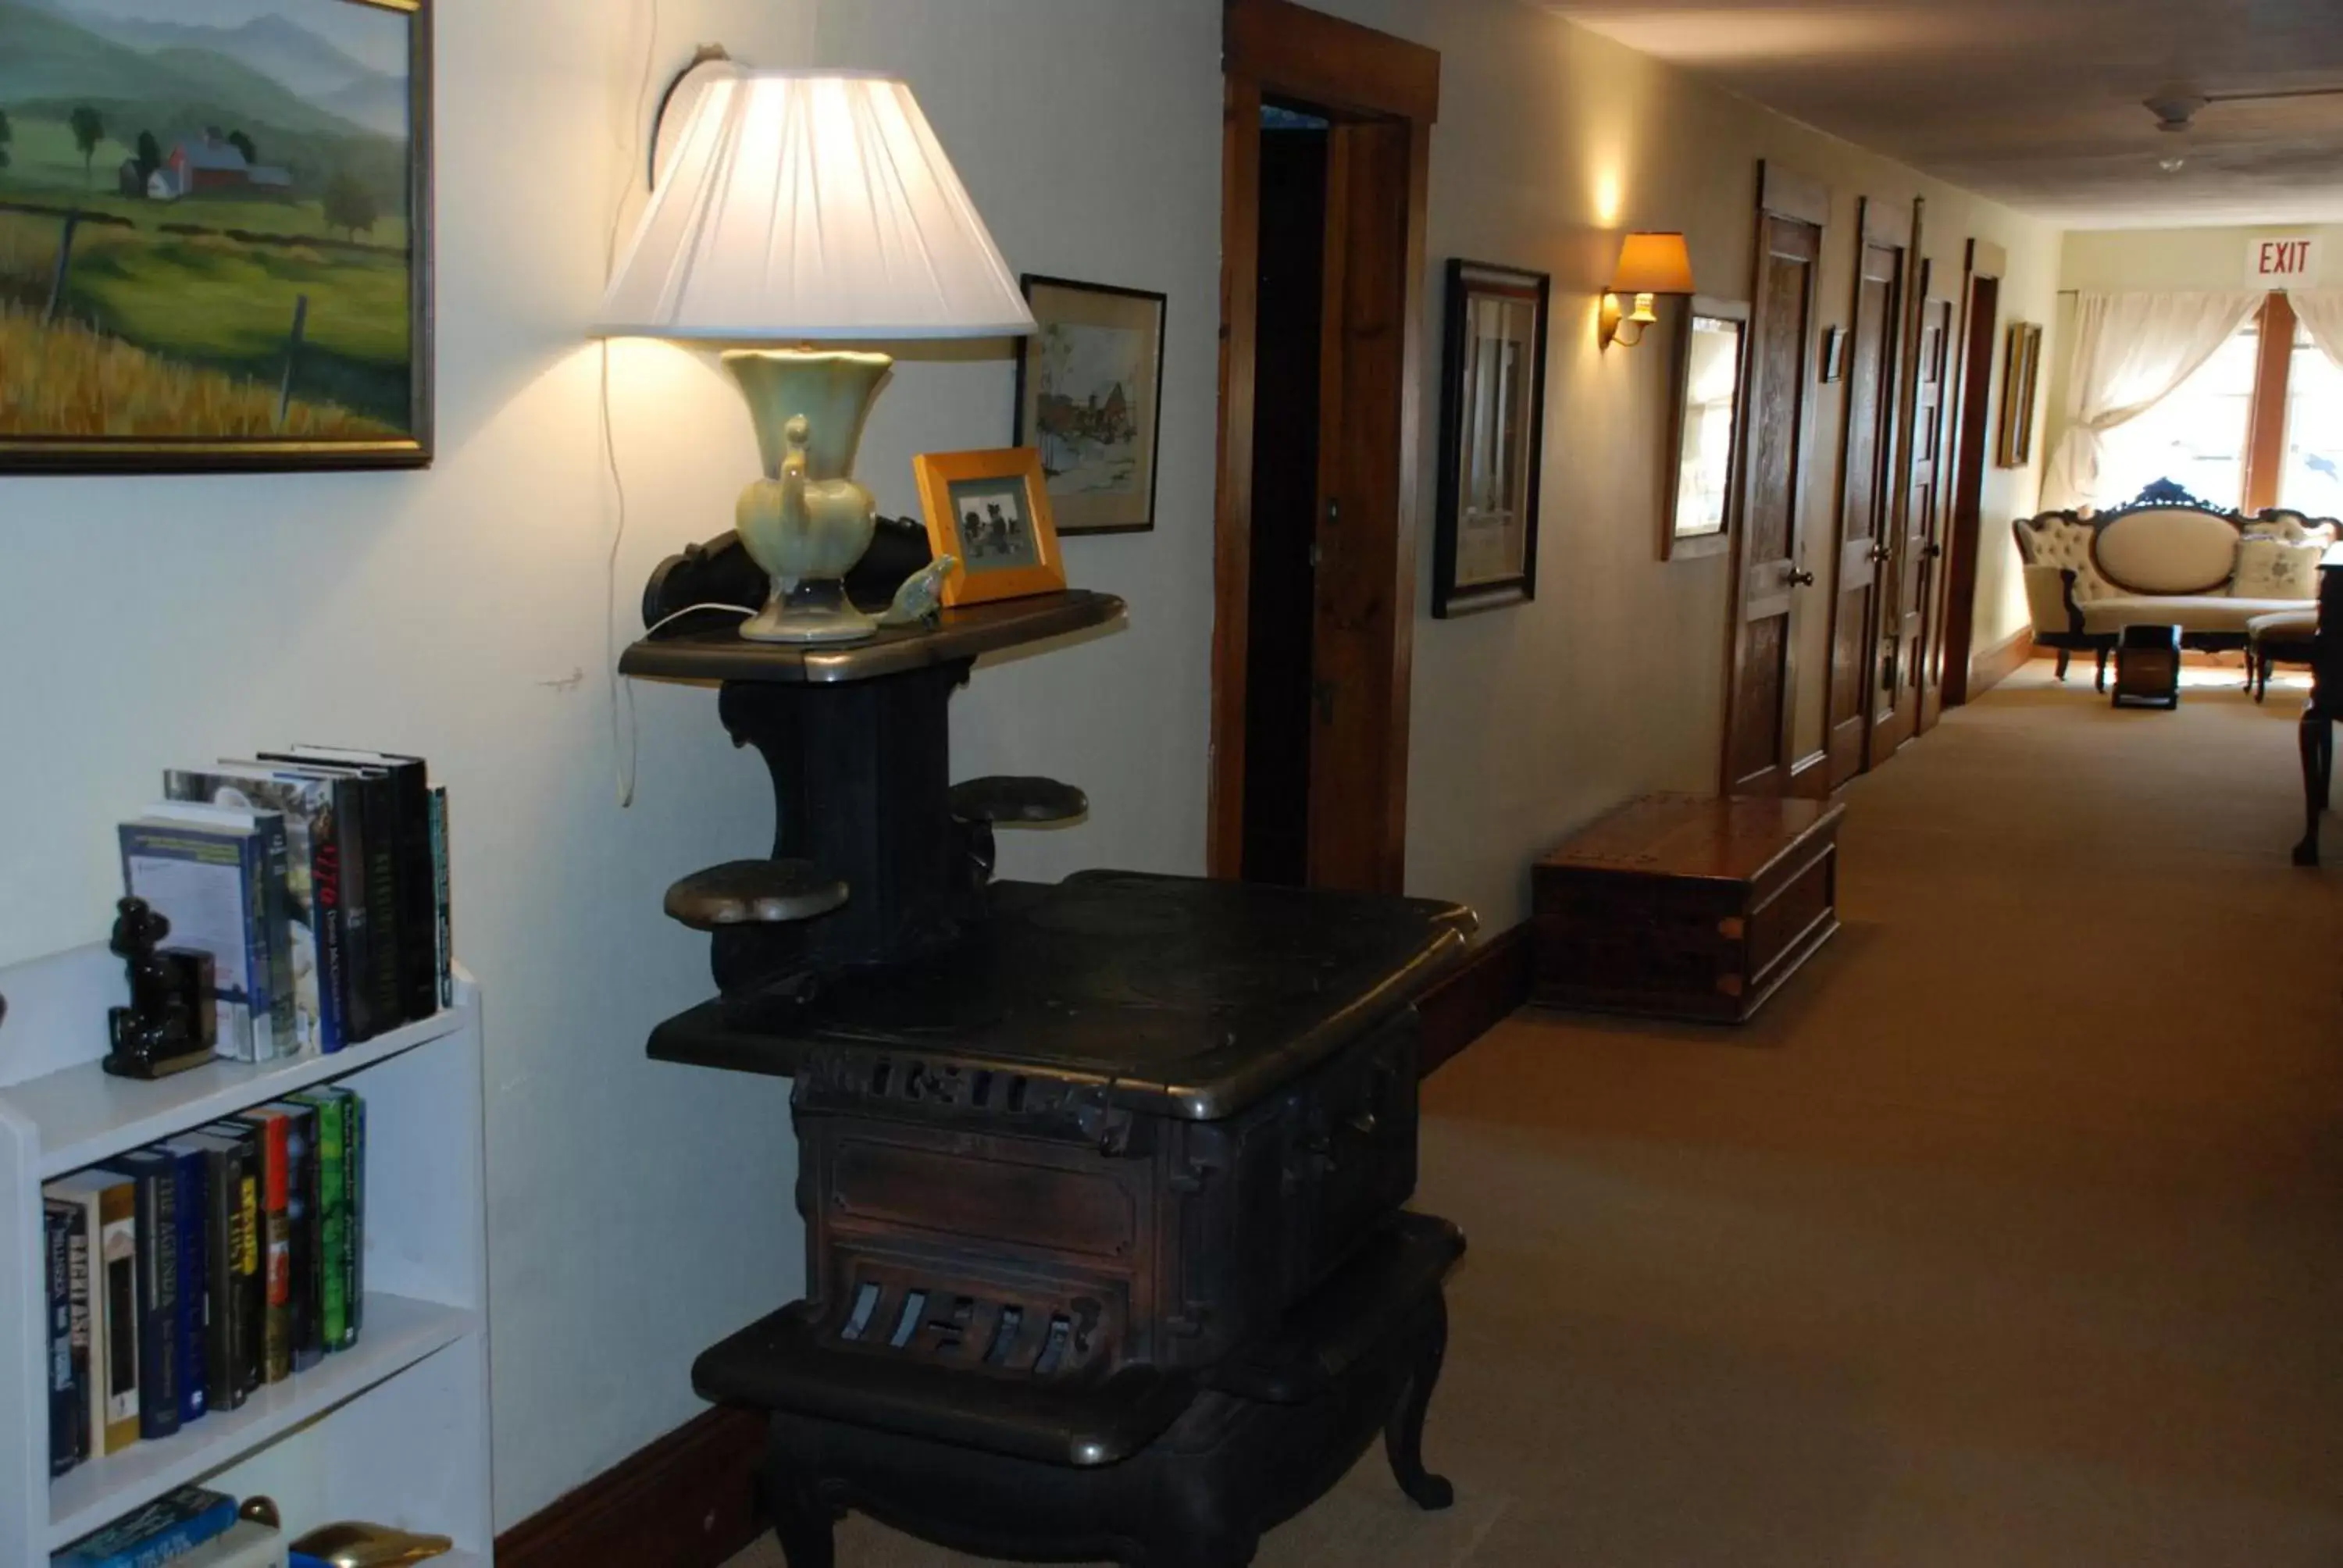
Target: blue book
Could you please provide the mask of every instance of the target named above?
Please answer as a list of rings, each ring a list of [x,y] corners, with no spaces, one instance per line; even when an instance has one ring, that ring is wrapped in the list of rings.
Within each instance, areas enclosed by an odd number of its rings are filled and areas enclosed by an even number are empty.
[[[46,1361],[50,1394],[50,1460],[52,1475],[63,1474],[79,1462],[80,1388],[75,1380],[72,1351],[72,1231],[79,1213],[74,1203],[49,1198],[44,1203]]]
[[[176,1210],[179,1231],[179,1292],[182,1309],[179,1358],[181,1423],[200,1420],[208,1407],[207,1342],[211,1293],[209,1290],[208,1163],[206,1151],[184,1139],[159,1146],[175,1162],[177,1179]]]
[[[135,1329],[140,1391],[139,1437],[151,1440],[175,1435],[181,1424],[180,1390],[184,1308],[180,1293],[177,1159],[156,1149],[141,1149],[106,1162],[103,1168],[135,1181],[136,1240]]]
[[[122,825],[119,831],[126,891],[152,906],[170,925],[167,945],[206,952],[214,960],[216,1010],[216,1053],[235,1060],[265,1063],[297,1049],[288,1029],[279,1040],[272,987],[268,839],[258,829],[226,821],[198,821],[156,814]],[[176,805],[159,811],[193,812],[210,809]]]
[[[192,1485],[175,1491],[53,1554],[49,1568],[159,1568],[227,1532],[236,1523],[237,1504],[232,1497]]]

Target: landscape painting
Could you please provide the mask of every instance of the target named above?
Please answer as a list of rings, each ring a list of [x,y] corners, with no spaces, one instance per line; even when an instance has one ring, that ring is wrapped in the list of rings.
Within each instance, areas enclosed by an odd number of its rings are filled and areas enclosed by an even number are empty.
[[[1159,294],[1028,276],[1023,284],[1039,328],[1026,342],[1018,374],[1018,440],[1039,449],[1061,534],[1137,531],[1152,528],[1166,299]]]
[[[420,466],[430,459],[428,15],[423,0],[0,0],[0,468],[92,471]]]

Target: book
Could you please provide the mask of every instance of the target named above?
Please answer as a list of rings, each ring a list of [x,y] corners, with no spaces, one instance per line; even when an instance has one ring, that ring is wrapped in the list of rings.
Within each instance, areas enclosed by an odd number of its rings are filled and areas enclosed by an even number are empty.
[[[398,876],[402,857],[397,833],[399,804],[397,786],[387,769],[338,762],[298,748],[285,752],[262,752],[262,759],[357,782],[359,809],[356,849],[359,886],[349,894],[352,916],[363,900],[364,965],[357,977],[364,989],[370,1035],[384,1033],[406,1021],[402,951],[407,939],[399,916],[403,902]],[[342,861],[346,886],[351,878],[352,859]]]
[[[235,1120],[253,1128],[260,1156],[260,1233],[265,1286],[263,1324],[263,1382],[270,1383],[285,1381],[293,1372],[293,1267],[289,1205],[292,1179],[289,1144],[292,1119],[282,1111],[265,1109],[247,1112]]]
[[[136,1181],[110,1171],[93,1170],[58,1179],[45,1186],[45,1194],[84,1205],[90,1239],[90,1457],[120,1452],[138,1441],[140,1426],[136,1198]]]
[[[349,1308],[348,1335],[354,1342],[363,1329],[366,1292],[365,1249],[367,1183],[367,1104],[364,1098],[350,1091],[337,1091],[350,1095],[351,1114],[348,1155],[348,1187],[351,1214]]]
[[[431,1016],[440,1005],[437,952],[437,900],[431,826],[431,792],[426,761],[419,757],[370,750],[300,745],[291,754],[308,761],[379,770],[387,776],[398,929],[398,985],[403,1020],[413,1022]]]
[[[185,1555],[172,1560],[172,1568],[287,1568],[289,1549],[282,1531],[254,1520],[239,1519],[226,1533],[196,1547]]]
[[[290,1100],[315,1111],[318,1177],[317,1200],[320,1246],[317,1271],[321,1346],[328,1353],[339,1351],[354,1341],[348,1327],[349,1254],[350,1236],[348,1194],[349,1104],[347,1092],[322,1091],[293,1095]]]
[[[226,1534],[236,1523],[237,1505],[233,1497],[192,1485],[174,1491],[71,1544],[51,1557],[51,1568],[153,1568],[181,1560],[197,1547]]]
[[[454,1006],[454,952],[452,940],[451,888],[447,789],[442,786],[434,786],[430,792],[430,828],[433,864],[439,1006],[444,1010]]]
[[[140,1393],[139,1434],[146,1439],[166,1438],[178,1432],[182,1419],[179,1397],[179,1348],[182,1333],[179,1286],[176,1161],[158,1150],[144,1149],[116,1157],[104,1167],[135,1181],[136,1264],[135,1331]]]
[[[268,847],[259,829],[150,816],[122,825],[119,830],[126,890],[147,902],[170,923],[169,945],[204,951],[215,959],[217,1012],[216,1054],[241,1061],[271,1061],[280,1053],[270,992],[273,973],[267,914]]]
[[[93,1306],[90,1270],[92,1225],[96,1219],[92,1206],[83,1199],[61,1195],[51,1185],[44,1188],[45,1211],[54,1208],[66,1218],[66,1276],[68,1315],[68,1355],[72,1408],[65,1412],[69,1450],[75,1463],[92,1457],[94,1417],[91,1316]]]
[[[326,1351],[322,1316],[326,1250],[321,1197],[322,1166],[318,1143],[318,1114],[314,1105],[289,1101],[272,1102],[263,1110],[282,1113],[287,1120],[287,1211],[291,1290],[290,1353],[293,1372],[298,1372],[316,1365]]]
[[[296,991],[293,946],[290,934],[289,835],[282,812],[169,799],[147,809],[146,819],[248,829],[261,837],[265,859],[256,905],[267,961],[267,1014],[276,1057],[291,1056],[305,1048]]]
[[[258,1176],[250,1129],[214,1125],[176,1142],[197,1151],[205,1165],[204,1365],[207,1404],[216,1410],[241,1407],[260,1382],[265,1282],[260,1265]]]
[[[348,956],[343,912],[341,814],[357,812],[357,783],[283,765],[226,759],[209,769],[172,770],[165,775],[166,794],[171,799],[242,809],[274,810],[283,815],[287,839],[287,895],[297,1030],[303,1044],[330,1054],[356,1041],[350,1030]]]
[[[44,1327],[45,1337],[44,1366],[49,1392],[49,1452],[52,1476],[67,1473],[80,1461],[76,1449],[76,1398],[72,1346],[71,1231],[77,1211],[74,1204],[61,1200],[45,1200],[43,1209],[44,1234]]]
[[[208,1251],[209,1244],[207,1164],[204,1151],[183,1140],[174,1140],[156,1147],[172,1161],[176,1182],[178,1239],[177,1260],[180,1333],[177,1359],[181,1425],[202,1418],[208,1406]]]

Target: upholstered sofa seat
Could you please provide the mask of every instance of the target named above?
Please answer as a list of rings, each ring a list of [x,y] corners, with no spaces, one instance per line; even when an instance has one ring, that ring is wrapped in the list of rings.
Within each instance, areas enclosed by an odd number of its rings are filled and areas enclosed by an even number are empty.
[[[2014,523],[2036,648],[2056,651],[2062,679],[2076,651],[2096,655],[2103,690],[2107,658],[2126,628],[2177,625],[2187,646],[2202,649],[2246,649],[2250,657],[2249,624],[2260,617],[2305,608],[2315,595],[2317,560],[2343,533],[2343,524],[2276,508],[2249,517],[2205,504],[2168,482],[2158,482],[2127,506],[2103,512],[2054,511]]]

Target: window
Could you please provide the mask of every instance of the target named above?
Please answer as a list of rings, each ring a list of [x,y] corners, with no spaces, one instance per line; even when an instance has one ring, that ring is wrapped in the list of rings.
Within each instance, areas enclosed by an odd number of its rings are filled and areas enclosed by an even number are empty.
[[[2258,323],[2248,323],[2171,394],[2145,413],[2107,433],[2103,452],[2099,492],[2106,505],[2120,505],[2159,478],[2175,480],[2201,499],[2222,508],[2239,508],[2244,499],[2246,459],[2250,434],[2259,346]]]
[[[2285,458],[2277,487],[2277,504],[2317,517],[2343,517],[2343,371],[2311,339],[2307,330],[2298,327],[2291,353],[2286,409]]]

